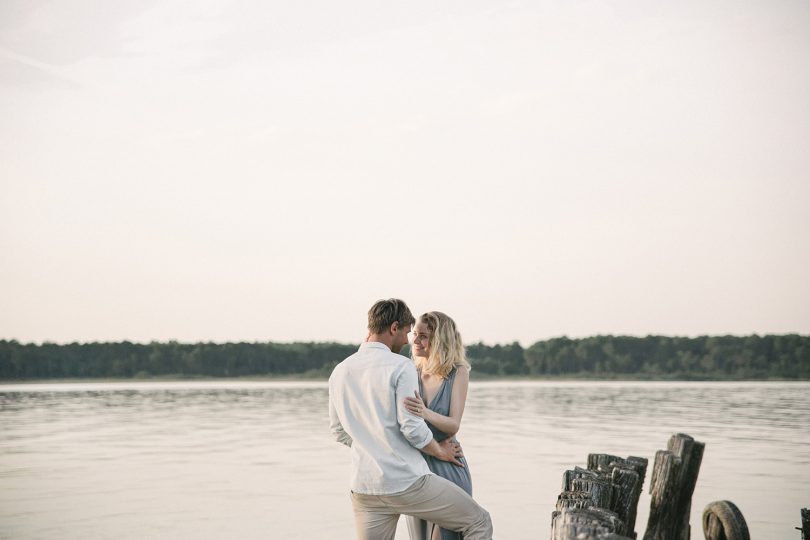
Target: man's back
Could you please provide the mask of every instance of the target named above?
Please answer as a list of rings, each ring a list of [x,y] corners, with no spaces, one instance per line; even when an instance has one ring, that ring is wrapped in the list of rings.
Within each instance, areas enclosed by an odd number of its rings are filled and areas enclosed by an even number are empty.
[[[432,441],[432,434],[422,419],[408,413],[402,405],[404,397],[413,396],[418,387],[418,376],[412,362],[407,358],[391,352],[385,344],[375,342],[361,344],[359,351],[342,362],[334,370],[329,381],[330,409],[330,422],[333,435],[341,442],[351,447],[352,457],[351,489],[356,493],[371,494],[390,494],[405,490],[419,478],[430,473],[426,463],[418,450]]]

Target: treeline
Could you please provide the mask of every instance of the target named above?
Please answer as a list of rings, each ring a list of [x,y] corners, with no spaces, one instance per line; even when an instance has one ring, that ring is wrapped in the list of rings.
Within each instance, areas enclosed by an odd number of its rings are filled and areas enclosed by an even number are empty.
[[[579,339],[556,338],[538,342],[525,349],[518,344],[489,346],[482,344],[468,346],[467,351],[475,370],[494,375],[525,375],[532,376],[579,375],[597,377],[626,377],[682,379],[764,379],[769,378],[810,379],[810,336],[789,335],[741,336],[703,336],[694,338],[659,336],[634,337],[622,336],[598,336]]]
[[[473,377],[490,376],[574,376],[608,378],[725,379],[810,379],[810,336],[793,335],[707,336],[693,338],[658,336],[637,337],[617,336],[598,336],[580,339],[556,338],[538,342],[525,349],[518,343],[503,345],[470,344],[466,350],[473,368]],[[206,343],[186,344],[174,342],[141,344],[126,342],[115,343],[23,344],[16,341],[0,340],[0,380],[15,380],[59,378],[112,378],[277,376],[326,377],[336,364],[356,350],[357,345],[334,343]]]
[[[142,344],[126,342],[105,343],[35,344],[22,344],[15,341],[0,341],[0,379],[18,379],[132,377],[143,378],[165,376],[196,377],[234,377],[260,375],[299,375],[316,376],[329,372],[336,363],[356,351],[358,346],[335,343],[227,343],[223,344],[209,343],[184,344],[176,342]]]

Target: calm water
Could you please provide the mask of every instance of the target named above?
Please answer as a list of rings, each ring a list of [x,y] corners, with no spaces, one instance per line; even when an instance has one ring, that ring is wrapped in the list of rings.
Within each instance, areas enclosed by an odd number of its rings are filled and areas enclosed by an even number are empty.
[[[203,539],[236,538],[353,538],[353,528],[347,488],[349,450],[331,441],[328,432],[326,383],[252,382],[178,382],[77,384],[0,385],[0,538],[188,538]],[[810,506],[810,383],[679,383],[507,382],[472,384],[460,437],[470,464],[476,497],[493,515],[497,539],[546,538],[563,469],[584,463],[588,451],[652,458],[674,432],[686,432],[707,444],[693,505],[693,538],[702,538],[700,515],[708,501],[730,499],[740,507],[755,539],[799,539],[799,508]],[[649,508],[647,473],[636,529],[643,531]],[[403,519],[398,538],[407,538]]]

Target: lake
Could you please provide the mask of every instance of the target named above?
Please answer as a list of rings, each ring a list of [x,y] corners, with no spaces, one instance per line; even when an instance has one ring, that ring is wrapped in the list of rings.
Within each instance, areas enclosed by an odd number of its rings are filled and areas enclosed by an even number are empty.
[[[172,539],[353,538],[353,523],[348,493],[349,450],[331,440],[328,429],[326,382],[183,381],[179,382],[0,384],[0,538],[122,539],[161,538]],[[635,530],[644,532],[649,508],[648,490],[655,451],[664,448],[672,433],[685,432],[707,444],[692,506],[692,538],[703,538],[700,516],[707,502],[729,499],[740,507],[754,539],[799,539],[799,509],[810,505],[810,382],[573,382],[528,381],[522,382],[472,382],[460,438],[470,465],[476,499],[491,512],[497,539],[547,538],[564,469],[584,464],[589,451],[650,459]],[[403,519],[397,538],[408,538]]]

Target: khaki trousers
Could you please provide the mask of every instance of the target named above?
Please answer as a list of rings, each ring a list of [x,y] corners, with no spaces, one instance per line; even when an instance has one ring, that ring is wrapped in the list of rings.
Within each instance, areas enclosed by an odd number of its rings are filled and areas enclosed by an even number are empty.
[[[411,515],[437,524],[444,528],[463,533],[465,540],[491,540],[493,532],[491,520],[488,512],[474,501],[467,493],[450,481],[435,475],[427,475],[420,478],[406,490],[395,494],[373,495],[351,493],[358,540],[394,540],[398,521],[400,514]]]

